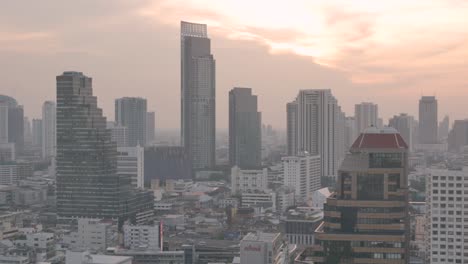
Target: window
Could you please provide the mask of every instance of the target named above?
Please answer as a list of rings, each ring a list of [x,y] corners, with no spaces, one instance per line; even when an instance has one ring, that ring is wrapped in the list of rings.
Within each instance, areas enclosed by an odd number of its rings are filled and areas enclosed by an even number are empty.
[[[384,174],[362,174],[358,176],[358,200],[383,200],[384,194],[383,188],[384,186]]]
[[[369,167],[372,168],[401,168],[402,166],[402,153],[370,153],[369,156]]]

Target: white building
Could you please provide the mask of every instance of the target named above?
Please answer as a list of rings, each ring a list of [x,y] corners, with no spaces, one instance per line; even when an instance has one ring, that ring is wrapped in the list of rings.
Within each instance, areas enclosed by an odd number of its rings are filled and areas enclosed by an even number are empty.
[[[282,157],[284,177],[283,176],[284,185],[295,190],[296,199],[305,202],[309,201],[313,192],[321,188],[321,160],[319,155],[308,155],[308,153],[303,152],[296,156]]]
[[[114,122],[107,122],[107,127],[111,132],[111,137],[112,141],[116,142],[118,148],[121,147],[128,147],[128,130],[126,126],[122,126],[118,125]]]
[[[345,122],[345,151],[348,151],[351,146],[354,142],[356,138],[357,138],[359,134],[357,130],[356,121],[357,120],[353,117],[346,117]]]
[[[285,245],[282,240],[281,233],[267,233],[260,232],[256,233],[249,233],[241,240],[240,245],[240,264],[278,264],[283,263],[285,255]]]
[[[323,210],[324,205],[326,201],[326,200],[331,194],[328,188],[322,188],[318,190],[317,190],[312,193],[312,208],[320,210]]]
[[[379,121],[378,112],[378,105],[370,102],[362,102],[364,103],[356,104],[355,107],[355,114],[356,126],[358,134],[364,131],[366,128],[371,127],[380,127],[381,125]]]
[[[277,209],[277,200],[276,193],[274,192],[256,192],[254,193],[250,192],[245,192],[241,194],[241,203],[242,207],[250,207],[266,209],[271,209],[272,211],[276,211]]]
[[[468,181],[468,167],[465,167],[461,170],[435,169],[428,169],[428,174],[426,178],[427,194],[426,198],[427,212],[427,221],[426,226],[427,234],[426,255],[427,263],[435,264],[452,263],[468,263]]]
[[[64,242],[70,246],[68,247],[74,249],[87,250],[104,250],[108,247],[115,246],[117,239],[117,231],[116,226],[111,223],[96,219],[79,218],[78,221],[78,230],[69,234],[64,236]]]
[[[55,156],[56,146],[56,106],[54,102],[50,101],[45,101],[42,107],[42,156],[45,160]]]
[[[287,188],[283,188],[276,191],[277,200],[276,203],[276,209],[280,212],[284,212],[290,207],[295,205],[295,192],[292,190]]]
[[[140,146],[134,147],[120,147],[117,149],[118,153],[117,162],[117,175],[125,175],[130,177],[131,179],[132,186],[136,188],[144,188],[144,148]]]
[[[266,168],[262,170],[241,170],[238,166],[234,166],[231,170],[231,193],[234,194],[248,192],[265,192],[268,188],[268,169]]]
[[[132,264],[132,257],[126,256],[117,256],[107,255],[91,254],[86,251],[76,251],[78,252],[68,250],[66,253],[66,260],[65,264]]]
[[[123,225],[124,237],[124,247],[131,249],[144,248],[150,250],[162,250],[163,242],[163,228],[162,223],[152,225]]]

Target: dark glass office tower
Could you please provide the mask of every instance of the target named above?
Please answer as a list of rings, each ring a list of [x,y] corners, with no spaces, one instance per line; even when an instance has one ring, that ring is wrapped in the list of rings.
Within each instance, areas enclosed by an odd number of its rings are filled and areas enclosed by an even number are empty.
[[[360,135],[351,147],[342,164],[339,171],[336,191],[326,202],[324,209],[324,221],[315,232],[315,238],[318,243],[314,249],[316,255],[311,259],[316,263],[334,264],[339,263],[381,263],[404,264],[409,262],[409,241],[408,190],[407,180],[408,170],[408,147],[398,132],[392,128],[379,129],[375,128],[369,128]]]
[[[106,129],[106,119],[103,115],[101,109],[97,107],[97,100],[92,91],[92,79],[79,72],[65,72],[56,78],[57,84],[57,155],[56,160],[57,182],[57,208],[58,216],[64,219],[82,217],[123,219],[130,217],[136,218],[137,214],[151,207],[151,197],[132,189],[130,177],[118,176],[116,172],[117,160],[117,154],[116,143],[111,141],[110,130]]]

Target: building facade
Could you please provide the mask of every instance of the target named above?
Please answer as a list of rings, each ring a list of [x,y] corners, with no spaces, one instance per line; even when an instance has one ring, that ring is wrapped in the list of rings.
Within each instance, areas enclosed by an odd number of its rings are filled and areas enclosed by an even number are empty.
[[[265,233],[259,232],[257,233],[249,233],[241,240],[240,245],[240,264],[278,264],[283,263],[285,257],[283,253],[285,245],[282,240],[281,233]]]
[[[357,133],[360,133],[369,127],[379,127],[378,105],[370,102],[362,102],[364,103],[356,104],[355,107],[355,116],[357,131]]]
[[[438,104],[437,99],[433,96],[422,96],[419,102],[419,144],[436,144],[438,141]]]
[[[210,40],[207,33],[207,25],[203,24],[199,24],[182,21],[181,24],[181,140],[182,144],[189,152],[193,169],[211,168],[215,166],[215,147],[216,137],[215,133],[216,125],[215,112],[216,108],[215,101],[215,94],[216,90],[215,79],[215,60],[211,53]]]
[[[151,181],[154,180],[162,181],[171,180],[188,180],[192,179],[192,168],[189,153],[184,147],[174,146],[160,146],[156,147],[146,147],[144,156],[145,158],[145,167],[144,172],[145,186],[151,186]]]
[[[56,144],[56,106],[54,102],[50,101],[45,101],[42,107],[42,157],[45,159],[49,159],[55,156]]]
[[[231,170],[231,193],[235,194],[247,192],[265,192],[268,188],[268,169],[256,170],[241,170],[238,166],[234,166]]]
[[[257,96],[252,94],[252,89],[248,88],[240,88],[236,87],[229,92],[229,158],[231,166],[237,166],[243,169],[251,169],[260,168],[262,160],[261,153],[261,114],[258,110],[257,101]]]
[[[134,147],[138,145],[142,146],[146,146],[146,141],[147,123],[146,125],[147,117],[147,100],[142,98],[128,97],[124,97],[115,100],[115,121],[117,126],[122,126],[127,128],[128,134],[128,143],[127,141],[129,147]]]
[[[125,178],[130,177],[131,181],[132,188],[144,188],[144,148],[140,146],[135,147],[123,147],[117,148],[118,153],[117,160],[117,174],[121,177]]]
[[[158,249],[162,251],[163,247],[163,227],[162,223],[157,223],[153,225],[124,225],[123,229],[124,233],[124,246],[129,249],[140,249],[144,248],[154,250],[158,250]]]
[[[147,112],[146,119],[146,126],[147,124],[146,133],[146,139],[147,145],[151,145],[155,140],[156,119],[155,112]]]
[[[409,249],[410,227],[408,211],[408,161],[408,147],[398,132],[392,128],[379,129],[371,128],[364,131],[353,144],[340,169],[338,178],[336,191],[327,201],[324,207],[324,220],[314,233],[317,243],[315,248],[314,263],[409,263]]]
[[[407,114],[402,113],[401,115],[395,116],[389,120],[389,127],[392,127],[396,129],[400,134],[408,146],[410,151],[414,150],[413,149],[413,128],[414,118],[411,116]]]
[[[305,152],[303,152],[296,156],[288,156],[282,158],[283,168],[283,185],[293,189],[297,200],[303,202],[310,202],[313,192],[321,188],[321,160],[319,155],[310,155]]]

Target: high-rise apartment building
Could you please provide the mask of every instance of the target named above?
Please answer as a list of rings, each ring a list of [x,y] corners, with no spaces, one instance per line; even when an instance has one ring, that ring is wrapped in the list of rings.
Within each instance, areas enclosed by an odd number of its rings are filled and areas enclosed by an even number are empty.
[[[411,116],[407,114],[402,113],[401,115],[395,116],[389,120],[389,127],[392,127],[396,129],[400,134],[404,140],[407,144],[410,151],[412,151],[413,147],[413,128],[414,118]]]
[[[141,215],[152,208],[153,198],[151,193],[131,189],[131,181],[130,177],[117,174],[117,150],[115,142],[111,141],[110,131],[106,127],[106,118],[102,115],[102,111],[97,105],[97,98],[93,96],[92,85],[92,79],[79,72],[65,72],[57,78],[57,147],[56,166],[57,188],[57,215],[62,219],[86,217],[91,218],[109,218],[122,220],[129,218],[136,221],[141,220]]]
[[[422,96],[419,102],[419,144],[436,144],[438,141],[438,106],[437,99],[433,96]]]
[[[292,155],[296,155],[300,152],[305,151],[312,155],[320,155],[321,161],[321,175],[327,177],[335,177],[339,166],[343,158],[345,151],[344,143],[345,117],[337,101],[330,90],[301,90],[298,95],[295,101],[287,104],[287,112],[288,152]]]
[[[38,147],[42,149],[42,143],[43,139],[42,135],[43,131],[42,124],[42,119],[33,119],[32,122],[32,144],[34,147]]]
[[[357,132],[360,133],[366,129],[367,128],[372,126],[375,127],[379,127],[378,105],[370,102],[362,102],[364,103],[356,104],[355,107],[355,118],[356,122]]]
[[[211,168],[215,166],[215,102],[215,60],[211,53],[210,40],[207,34],[207,26],[204,24],[199,24],[182,21],[181,24],[181,141],[183,146],[189,151],[192,162],[193,169]]]
[[[28,117],[24,117],[23,122],[24,126],[23,124],[24,132],[23,130],[24,136],[24,141],[25,145],[31,146],[32,140],[32,136],[31,123],[29,118]]]
[[[55,102],[49,101],[45,101],[42,107],[42,139],[43,137],[42,144],[42,156],[45,160],[55,156],[56,142],[56,107]]]
[[[257,168],[261,166],[261,114],[258,110],[257,103],[257,96],[252,94],[252,89],[248,88],[238,88],[236,87],[229,92],[229,158],[231,166],[237,166],[243,169]]]
[[[147,126],[146,131],[146,139],[147,145],[151,145],[155,140],[155,125],[156,119],[155,112],[147,112],[146,119]]]
[[[468,188],[468,167],[460,169],[430,168],[426,179],[426,215],[426,235],[427,239],[426,250],[426,263],[436,264],[455,263],[468,263]]]
[[[16,152],[21,153],[24,147],[24,113],[23,106],[18,105],[17,101],[13,98],[8,96],[0,95],[0,143],[13,143],[15,146]]]
[[[453,127],[448,136],[447,143],[448,141],[448,150],[452,152],[462,152],[464,147],[468,144],[468,119],[464,119],[466,120],[455,120],[453,126]]]
[[[346,156],[339,170],[336,192],[328,198],[324,207],[324,222],[315,230],[315,238],[318,245],[314,248],[315,252],[313,259],[315,263],[409,263],[409,240],[410,236],[408,208],[408,147],[398,132],[392,128],[367,128],[357,139]]]
[[[138,145],[142,146],[146,146],[146,132],[147,126],[146,122],[147,118],[147,100],[142,98],[128,97],[117,99],[115,101],[115,121],[118,126],[122,126],[127,128],[128,134],[128,143],[127,141],[129,147],[134,147]]]
[[[130,177],[131,181],[132,188],[144,188],[144,148],[140,146],[134,147],[117,147],[118,154],[117,161],[117,174],[123,177]]]
[[[448,115],[447,114],[439,124],[438,131],[438,136],[440,141],[446,140],[448,136],[450,128],[450,120]]]
[[[346,117],[345,120],[345,144],[344,142],[345,147],[345,151],[348,151],[351,146],[354,142],[356,138],[357,138],[359,134],[356,125],[356,119],[353,117]]]
[[[296,199],[302,202],[310,202],[312,197],[313,192],[321,188],[321,161],[319,155],[310,155],[306,152],[302,152],[295,156],[282,157],[283,169],[283,184],[288,187],[294,190]]]
[[[120,126],[115,124],[117,123],[113,122],[107,122],[107,127],[111,132],[111,137],[112,141],[116,143],[118,148],[123,147],[128,147],[128,130],[126,126]]]

